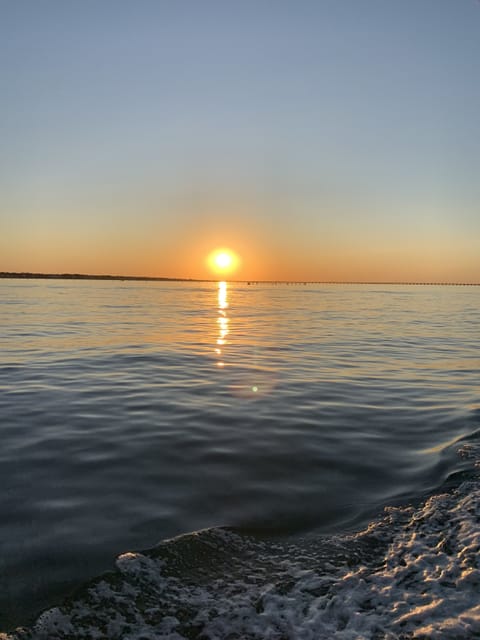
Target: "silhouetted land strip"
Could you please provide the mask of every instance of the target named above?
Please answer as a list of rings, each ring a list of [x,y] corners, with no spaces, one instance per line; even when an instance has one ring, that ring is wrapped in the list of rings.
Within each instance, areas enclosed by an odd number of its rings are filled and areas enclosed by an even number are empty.
[[[126,281],[183,282],[216,282],[220,279],[173,278],[169,277],[136,276],[114,275],[74,274],[65,273],[61,274],[54,274],[23,272],[0,272],[0,278],[23,279],[56,279],[79,280]],[[426,282],[404,281],[323,281],[321,280],[315,281],[264,280],[228,280],[232,282],[244,283],[249,285],[268,284],[278,285],[282,284],[293,285],[323,284],[342,285],[405,285],[428,286],[480,286],[480,283],[470,282]]]
[[[206,280],[200,280],[185,278],[151,277],[149,276],[136,276],[114,275],[102,274],[98,275],[92,274],[71,274],[67,273],[59,274],[34,273],[26,272],[0,272],[0,278],[42,279],[58,279],[81,280],[98,280],[131,281],[173,281],[182,282],[184,281],[199,282]]]

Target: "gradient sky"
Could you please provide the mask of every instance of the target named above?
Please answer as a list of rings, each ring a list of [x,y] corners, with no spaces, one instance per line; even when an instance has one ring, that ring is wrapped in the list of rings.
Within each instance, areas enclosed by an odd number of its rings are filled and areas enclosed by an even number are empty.
[[[0,0],[0,271],[109,273],[179,277],[209,277],[204,257],[216,246],[229,246],[243,257],[238,279],[480,281],[480,3],[475,0],[164,0]]]

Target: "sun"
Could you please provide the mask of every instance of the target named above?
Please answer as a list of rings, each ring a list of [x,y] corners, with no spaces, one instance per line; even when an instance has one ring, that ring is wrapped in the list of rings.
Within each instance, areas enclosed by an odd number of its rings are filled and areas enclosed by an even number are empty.
[[[220,275],[224,275],[232,273],[237,269],[239,262],[239,257],[235,252],[227,248],[214,249],[208,256],[207,261],[210,270],[213,272]]]
[[[228,269],[231,265],[233,260],[231,254],[226,252],[222,252],[215,255],[215,265],[220,269]]]

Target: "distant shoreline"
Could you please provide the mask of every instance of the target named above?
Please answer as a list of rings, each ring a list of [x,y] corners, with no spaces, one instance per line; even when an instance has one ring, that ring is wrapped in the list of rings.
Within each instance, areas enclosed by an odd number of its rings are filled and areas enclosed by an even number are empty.
[[[57,274],[22,272],[0,272],[0,278],[8,279],[56,279],[79,280],[114,281],[142,281],[165,282],[218,282],[219,279],[172,278],[168,277],[138,276],[98,274],[73,274],[67,273]],[[361,285],[387,285],[444,286],[480,286],[480,283],[468,282],[426,282],[404,281],[321,281],[297,280],[293,281],[285,280],[228,280],[231,282],[243,283],[252,285],[259,284],[304,284]]]
[[[185,278],[153,277],[149,276],[127,276],[123,275],[93,274],[70,274],[68,273],[56,274],[21,272],[0,272],[0,278],[33,279],[61,279],[90,280],[143,281],[155,281],[192,282],[205,282],[209,280]]]

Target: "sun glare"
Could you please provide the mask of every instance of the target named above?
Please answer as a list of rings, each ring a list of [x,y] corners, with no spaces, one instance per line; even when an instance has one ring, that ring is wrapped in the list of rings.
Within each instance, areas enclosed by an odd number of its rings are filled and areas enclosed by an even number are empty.
[[[226,269],[231,266],[232,260],[232,256],[228,253],[222,252],[224,253],[219,253],[215,258],[215,262],[219,269]]]
[[[238,256],[230,249],[223,248],[221,249],[216,249],[210,253],[207,260],[210,270],[217,274],[226,275],[234,272],[238,266],[239,260]]]

